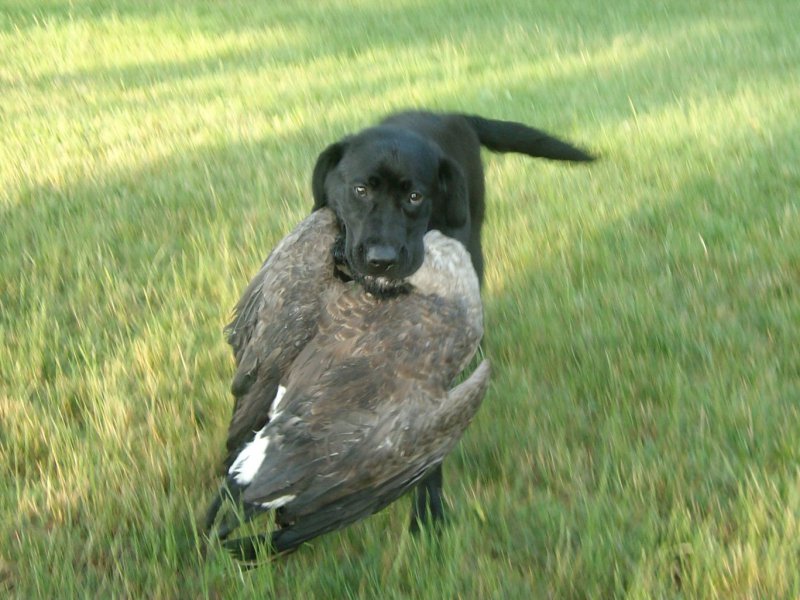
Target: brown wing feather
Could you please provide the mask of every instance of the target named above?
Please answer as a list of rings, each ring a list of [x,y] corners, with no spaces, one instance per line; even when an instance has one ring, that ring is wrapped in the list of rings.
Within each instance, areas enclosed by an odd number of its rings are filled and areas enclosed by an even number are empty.
[[[421,380],[431,378],[447,387],[472,356],[480,339],[482,331],[471,326],[466,317],[464,306],[458,300],[447,300],[437,296],[416,294],[381,300],[373,299],[359,288],[352,288],[327,304],[321,315],[318,339],[305,355],[312,356],[320,347],[335,346],[331,351],[344,360],[348,356],[370,356],[376,371],[386,370],[386,365],[392,365],[394,379],[411,378]]]
[[[284,509],[306,515],[324,505],[362,490],[379,490],[388,481],[411,481],[437,459],[436,446],[445,442],[433,436],[424,442],[418,435],[418,425],[408,426],[416,413],[429,414],[466,361],[470,359],[478,343],[479,333],[464,325],[463,308],[456,302],[447,302],[432,296],[413,295],[378,301],[354,287],[327,304],[321,316],[318,334],[309,342],[293,363],[281,412],[269,430],[280,447],[291,428],[294,447],[281,450],[272,446],[244,496],[245,502],[262,503],[281,496],[303,494],[303,499]],[[302,437],[297,437],[297,424],[302,424]]]
[[[296,357],[316,332],[316,324],[328,290],[342,284],[333,277],[333,261],[330,251],[338,233],[335,217],[331,211],[324,209],[312,214],[279,243],[245,291],[236,308],[234,318],[226,329],[228,340],[232,347],[238,368],[232,386],[235,402],[226,444],[228,454],[224,464],[229,465],[236,450],[256,431],[264,426],[278,386]]]
[[[468,379],[455,388],[429,413],[412,411],[412,422],[415,415],[417,423],[400,424],[385,420],[374,431],[375,436],[394,436],[395,447],[376,445],[373,439],[365,443],[377,448],[361,460],[353,477],[342,479],[334,476],[312,482],[303,490],[302,503],[291,503],[282,509],[279,521],[283,527],[272,535],[276,547],[289,549],[326,532],[334,530],[356,521],[382,509],[413,487],[452,450],[477,410],[487,389],[490,371],[488,361],[483,361]],[[413,440],[402,440],[403,435],[413,435]],[[421,399],[412,394],[410,400]],[[403,450],[414,450],[411,454]]]

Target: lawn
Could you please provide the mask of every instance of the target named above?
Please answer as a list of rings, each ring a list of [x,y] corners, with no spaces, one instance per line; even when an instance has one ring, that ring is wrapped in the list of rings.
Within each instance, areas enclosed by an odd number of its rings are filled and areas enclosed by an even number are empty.
[[[693,2],[400,1],[353,0],[260,2],[0,0],[0,551],[0,596],[46,597],[525,598],[800,597],[800,34],[800,4],[795,0]],[[293,555],[244,571],[218,548],[201,560],[196,544],[198,524],[216,481],[231,404],[232,357],[221,331],[239,294],[276,241],[310,210],[310,171],[324,146],[406,106],[461,111],[530,123],[595,151],[602,159],[588,167],[486,153],[487,201],[484,354],[494,362],[493,382],[477,419],[444,467],[451,520],[439,538],[407,535],[408,498],[350,529],[320,538]]]

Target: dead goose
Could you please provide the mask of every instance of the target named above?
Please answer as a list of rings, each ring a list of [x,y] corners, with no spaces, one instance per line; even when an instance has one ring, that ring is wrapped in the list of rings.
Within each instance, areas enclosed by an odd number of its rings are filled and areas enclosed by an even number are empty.
[[[237,368],[231,387],[235,402],[226,443],[227,454],[223,464],[227,470],[243,443],[252,439],[253,432],[262,428],[267,422],[282,379],[288,372],[293,361],[316,332],[317,323],[326,298],[326,292],[337,294],[345,289],[344,283],[333,275],[334,261],[331,250],[340,234],[334,213],[328,209],[321,209],[305,219],[276,246],[244,292],[235,309],[234,318],[226,328],[227,338],[234,352]]]
[[[461,436],[479,406],[488,383],[489,367],[485,360],[464,383],[448,392],[449,386],[474,355],[482,335],[482,313],[477,276],[462,244],[433,230],[425,235],[425,257],[422,267],[408,279],[409,293],[378,300],[354,283],[339,291],[336,284],[322,292],[326,299],[314,335],[291,364],[284,392],[273,407],[274,415],[234,457],[222,488],[209,509],[207,524],[212,531],[220,505],[228,495],[243,504],[245,519],[275,508],[277,529],[265,540],[273,552],[286,552],[314,537],[342,527],[378,511],[410,489],[442,461]],[[254,559],[254,538],[225,542],[241,558]],[[239,518],[227,518],[214,531],[223,540],[239,525]],[[306,258],[295,254],[295,261],[303,262]]]

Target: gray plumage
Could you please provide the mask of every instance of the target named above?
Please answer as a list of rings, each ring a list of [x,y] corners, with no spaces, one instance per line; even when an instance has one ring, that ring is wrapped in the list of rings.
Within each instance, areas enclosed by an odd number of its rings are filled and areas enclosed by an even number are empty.
[[[239,364],[233,388],[237,399],[228,440],[229,466],[226,484],[209,511],[208,526],[212,527],[223,498],[230,495],[244,505],[246,519],[267,509],[277,509],[277,527],[268,540],[273,551],[286,551],[315,536],[334,530],[378,511],[414,486],[451,451],[478,409],[488,384],[489,366],[484,360],[466,381],[449,391],[453,381],[474,356],[483,332],[479,284],[468,254],[460,243],[434,230],[425,235],[425,257],[422,267],[408,279],[409,292],[388,298],[375,298],[358,285],[337,279],[329,250],[338,230],[333,215],[325,209],[315,212],[279,244],[246,291],[229,328],[229,338]],[[286,388],[270,421],[269,413],[279,384]],[[239,522],[227,521],[217,531],[224,539]],[[253,551],[234,544],[233,548],[249,558]]]

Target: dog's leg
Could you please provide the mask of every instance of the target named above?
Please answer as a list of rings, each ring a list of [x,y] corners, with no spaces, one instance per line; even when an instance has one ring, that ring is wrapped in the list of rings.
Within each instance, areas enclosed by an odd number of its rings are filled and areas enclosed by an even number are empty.
[[[418,533],[421,527],[427,518],[428,508],[427,509],[428,499],[428,495],[427,478],[415,486],[410,526],[410,531],[414,534]]]
[[[440,465],[433,470],[420,482],[415,491],[415,497],[413,502],[410,529],[411,533],[417,533],[427,522],[429,514],[434,526],[442,525],[444,518],[444,509],[442,491],[443,479],[442,466]]]
[[[445,515],[442,490],[443,486],[443,476],[442,465],[439,465],[427,478],[428,481],[429,507],[432,519],[434,525],[439,525],[443,524]]]

